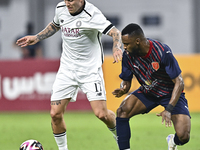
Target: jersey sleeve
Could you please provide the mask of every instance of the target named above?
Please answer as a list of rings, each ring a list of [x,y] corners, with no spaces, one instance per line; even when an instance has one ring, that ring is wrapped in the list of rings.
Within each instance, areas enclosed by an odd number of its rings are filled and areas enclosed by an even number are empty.
[[[60,7],[64,4],[59,3],[56,7],[55,11],[55,15],[53,21],[52,22],[56,27],[60,27],[60,23],[59,20],[58,15],[59,11],[58,13],[59,6]]]
[[[131,81],[133,77],[133,73],[130,69],[127,57],[125,54],[125,52],[123,53],[122,64],[122,70],[120,75],[119,76],[122,80],[127,81]]]
[[[91,27],[96,29],[100,32],[104,34],[106,34],[115,26],[108,20],[107,19],[102,13],[99,9],[95,8],[95,10],[93,14],[92,18],[90,22]]]
[[[166,51],[165,49],[165,52],[163,56],[163,60],[162,58],[161,63],[165,65],[165,69],[167,74],[168,74],[171,79],[174,79],[180,75],[181,71],[181,70],[177,61],[173,55],[171,49],[167,46],[166,45],[167,49]]]

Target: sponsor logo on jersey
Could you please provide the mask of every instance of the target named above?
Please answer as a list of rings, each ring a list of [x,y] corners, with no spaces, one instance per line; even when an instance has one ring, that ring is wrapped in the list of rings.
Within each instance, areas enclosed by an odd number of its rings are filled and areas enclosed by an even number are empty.
[[[143,83],[143,87],[148,91],[155,87],[158,82],[157,83],[157,79],[153,81],[150,80],[146,80],[144,85]]]
[[[64,36],[69,37],[80,37],[81,35],[78,28],[73,29],[75,28],[73,28],[61,27],[61,30],[64,35]]]
[[[152,83],[152,81],[150,80],[146,80],[145,83],[147,85],[151,85]]]
[[[153,62],[151,63],[153,68],[153,69],[157,71],[160,67],[158,62]]]

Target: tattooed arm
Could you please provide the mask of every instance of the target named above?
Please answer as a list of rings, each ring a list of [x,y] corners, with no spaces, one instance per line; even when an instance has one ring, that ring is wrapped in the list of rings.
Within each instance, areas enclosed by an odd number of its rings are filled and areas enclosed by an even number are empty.
[[[112,37],[113,39],[113,56],[114,60],[113,63],[118,62],[119,59],[121,62],[122,57],[122,53],[121,46],[122,45],[121,42],[122,44],[121,39],[121,32],[115,27],[114,27],[109,31],[108,35]]]
[[[36,35],[37,36],[37,40],[39,40],[40,41],[45,39],[51,36],[57,32],[60,28],[56,27],[53,23],[49,23],[45,29]]]
[[[33,45],[40,41],[45,39],[51,36],[57,32],[60,28],[57,27],[52,24],[54,23],[49,23],[46,28],[36,35],[32,35],[26,36],[18,40],[17,41],[16,43],[18,46],[25,47],[29,45]]]

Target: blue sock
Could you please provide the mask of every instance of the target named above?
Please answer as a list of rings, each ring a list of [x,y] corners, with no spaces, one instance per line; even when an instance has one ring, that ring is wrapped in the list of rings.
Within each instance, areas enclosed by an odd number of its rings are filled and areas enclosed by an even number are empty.
[[[129,149],[130,147],[130,139],[131,135],[129,123],[129,118],[121,118],[117,117],[116,120],[116,125],[118,140],[118,145],[120,150]]]
[[[175,134],[174,139],[174,143],[177,145],[184,145],[186,143],[181,142],[178,137],[176,133]]]

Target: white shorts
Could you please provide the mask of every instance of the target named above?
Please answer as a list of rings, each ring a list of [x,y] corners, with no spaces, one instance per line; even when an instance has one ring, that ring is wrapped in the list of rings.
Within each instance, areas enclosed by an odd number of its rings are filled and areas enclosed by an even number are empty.
[[[70,102],[75,102],[76,100],[79,88],[85,93],[89,101],[100,100],[106,100],[106,94],[103,76],[103,73],[102,68],[99,68],[97,73],[93,73],[89,74],[77,71],[62,69],[60,67],[56,76],[55,82],[54,82],[52,91],[51,100],[52,101],[62,100],[67,98],[71,98]]]

